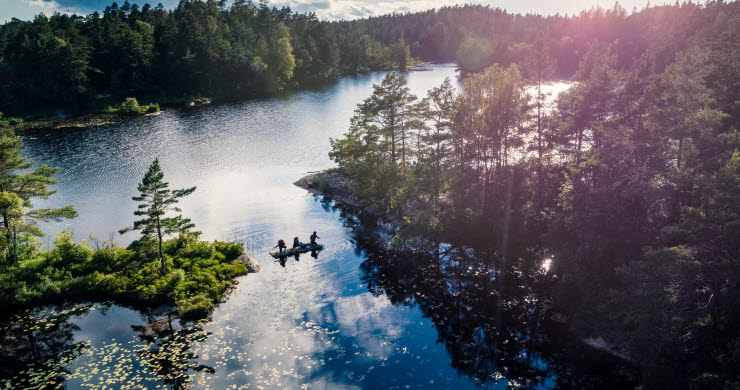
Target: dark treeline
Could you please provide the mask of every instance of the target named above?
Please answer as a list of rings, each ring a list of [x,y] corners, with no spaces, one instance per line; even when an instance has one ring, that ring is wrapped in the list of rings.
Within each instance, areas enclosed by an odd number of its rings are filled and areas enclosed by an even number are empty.
[[[541,262],[550,263],[556,280],[550,287],[553,311],[581,336],[603,336],[628,353],[640,369],[646,388],[736,388],[740,383],[740,340],[738,336],[740,292],[740,151],[738,85],[740,78],[740,9],[736,3],[718,5],[728,22],[699,30],[693,36],[676,38],[690,43],[667,64],[659,64],[659,54],[649,48],[629,66],[620,66],[620,44],[594,44],[581,58],[572,87],[549,108],[541,86],[547,65],[554,63],[546,42],[532,47],[521,66],[496,64],[465,79],[462,91],[456,91],[449,80],[420,98],[411,94],[402,75],[392,72],[357,109],[346,137],[332,141],[331,157],[351,180],[359,196],[392,215],[411,217],[411,222],[393,241],[401,246],[411,238],[425,237],[474,248],[496,260],[494,279],[503,277],[528,248],[537,249]]]
[[[479,71],[492,64],[523,63],[533,48],[544,47],[554,62],[549,76],[569,77],[574,74],[583,55],[596,43],[613,44],[619,70],[628,67],[648,49],[654,53],[658,70],[672,62],[676,54],[698,38],[716,35],[730,20],[735,4],[713,1],[702,6],[691,3],[654,7],[628,13],[618,5],[608,10],[596,8],[574,16],[548,16],[512,14],[500,9],[468,5],[403,15],[389,15],[353,21],[327,22],[319,20],[316,15],[295,13],[289,8],[269,7],[266,2],[207,0],[182,0],[174,10],[167,10],[160,6],[120,4],[114,3],[103,11],[84,16],[68,15],[38,16],[32,21],[11,20],[0,27],[0,111],[7,114],[50,113],[60,110],[74,112],[98,110],[131,97],[163,103],[175,103],[203,96],[221,99],[249,97],[332,80],[342,75],[379,69],[406,68],[412,57],[427,60],[456,60],[465,71]]]
[[[351,30],[343,31],[318,20],[315,15],[294,13],[288,8],[267,7],[266,3],[255,4],[250,1],[238,0],[227,6],[227,1],[182,0],[174,10],[165,10],[161,5],[156,7],[114,3],[103,11],[84,16],[70,15],[37,16],[33,21],[12,20],[0,28],[0,111],[10,114],[42,109],[50,112],[55,109],[80,110],[98,109],[132,96],[179,101],[196,97],[239,98],[331,80],[344,74],[405,65],[408,61],[408,47],[382,44],[368,35]]]
[[[704,5],[688,2],[681,4],[648,7],[641,10],[634,9],[628,12],[617,3],[610,9],[595,8],[583,11],[577,15],[562,15],[544,16],[533,14],[513,14],[499,8],[477,5],[448,7],[416,13],[388,15],[353,21],[339,22],[347,31],[364,30],[383,43],[390,44],[401,41],[408,42],[412,56],[426,60],[455,60],[465,71],[479,71],[495,63],[504,64],[521,63],[539,40],[546,39],[548,55],[554,59],[556,75],[568,78],[575,73],[581,58],[595,42],[613,44],[617,58],[617,66],[621,69],[628,67],[648,49],[654,53],[657,67],[661,69],[673,61],[676,53],[687,47],[694,39],[714,35],[730,22],[736,5],[722,1],[709,1]]]

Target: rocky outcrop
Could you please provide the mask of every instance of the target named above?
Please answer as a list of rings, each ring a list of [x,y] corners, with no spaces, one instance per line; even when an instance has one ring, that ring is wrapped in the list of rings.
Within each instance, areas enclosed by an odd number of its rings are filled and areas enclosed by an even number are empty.
[[[363,207],[367,205],[357,197],[348,177],[339,172],[322,171],[310,173],[293,184],[304,189],[315,195],[325,196],[334,200],[358,207]]]
[[[295,182],[294,185],[304,189],[313,194],[356,207],[379,217],[391,224],[397,227],[404,227],[407,223],[404,218],[396,213],[387,213],[379,209],[370,203],[362,200],[358,197],[353,187],[349,178],[340,172],[336,171],[322,171],[320,172],[313,172]]]
[[[253,258],[248,254],[245,252],[236,259],[244,263],[247,267],[249,273],[256,273],[261,271],[261,265]]]

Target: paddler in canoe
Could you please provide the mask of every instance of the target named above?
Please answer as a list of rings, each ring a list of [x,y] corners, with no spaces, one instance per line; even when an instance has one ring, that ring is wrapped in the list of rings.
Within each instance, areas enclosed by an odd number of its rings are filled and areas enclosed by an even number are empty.
[[[287,247],[284,240],[280,239],[275,247],[272,248],[279,248],[279,253],[283,253],[284,251]]]
[[[311,243],[301,243],[298,237],[294,237],[293,244],[291,249],[287,249],[284,240],[279,240],[277,246],[272,248],[279,248],[279,250],[277,251],[270,252],[271,255],[276,258],[280,258],[284,256],[288,256],[302,253],[310,251],[320,250],[323,249],[323,245],[317,243],[316,239],[320,238],[315,231],[310,237]]]

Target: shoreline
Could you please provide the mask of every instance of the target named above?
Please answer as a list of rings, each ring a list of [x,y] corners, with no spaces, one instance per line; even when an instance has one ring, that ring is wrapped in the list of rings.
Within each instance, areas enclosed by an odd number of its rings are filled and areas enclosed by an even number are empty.
[[[378,69],[365,72],[350,73],[340,76],[335,79],[277,92],[258,94],[244,98],[208,99],[205,103],[194,100],[166,101],[161,105],[166,108],[154,113],[128,116],[98,111],[84,111],[68,115],[60,113],[53,117],[25,120],[16,127],[22,131],[47,130],[58,130],[72,128],[85,128],[123,122],[134,119],[160,115],[171,110],[178,110],[199,107],[205,105],[226,103],[236,101],[248,101],[268,97],[276,97],[286,93],[293,93],[312,89],[334,83],[343,77],[361,75],[381,71],[400,71],[397,69]],[[420,61],[409,64],[406,72],[426,71],[433,67],[441,66],[448,62]],[[155,96],[147,100],[157,100]],[[23,119],[24,115],[14,115]]]
[[[65,129],[95,127],[124,122],[137,119],[159,116],[167,112],[174,110],[193,108],[211,104],[210,99],[208,102],[198,103],[192,101],[184,104],[172,106],[166,109],[162,109],[156,112],[142,114],[140,115],[124,115],[116,113],[100,112],[93,112],[77,115],[73,115],[64,117],[43,119],[24,121],[16,127],[21,131],[61,130]]]
[[[408,223],[401,215],[393,215],[383,212],[376,207],[360,199],[356,194],[351,184],[350,179],[340,172],[332,170],[311,172],[293,183],[296,186],[303,189],[316,196],[321,196],[327,199],[343,203],[360,209],[382,219],[396,228],[404,228]]]
[[[292,184],[316,196],[321,196],[327,199],[351,205],[380,218],[397,228],[401,229],[408,224],[403,218],[389,216],[366,202],[359,199],[351,185],[349,178],[340,172],[332,170],[310,172]],[[581,335],[573,329],[569,329],[572,335],[583,344],[612,356],[634,364],[634,359],[625,351],[602,337],[589,337]]]

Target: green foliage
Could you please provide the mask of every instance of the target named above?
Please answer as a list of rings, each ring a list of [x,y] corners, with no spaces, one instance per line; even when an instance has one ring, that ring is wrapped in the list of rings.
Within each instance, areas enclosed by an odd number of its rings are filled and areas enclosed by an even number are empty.
[[[173,217],[165,217],[169,211],[182,212],[176,205],[182,197],[190,195],[195,191],[196,187],[174,190],[169,190],[169,184],[164,181],[164,174],[160,167],[158,159],[154,159],[137,188],[141,195],[131,199],[140,203],[134,214],[143,218],[134,222],[133,227],[120,230],[121,235],[131,230],[140,230],[144,240],[157,239],[159,256],[162,268],[162,273],[166,273],[166,263],[163,251],[163,241],[165,236],[177,233],[181,236],[186,235],[198,235],[199,233],[191,231],[194,226],[189,219],[180,215]]]
[[[182,1],[172,10],[148,6],[119,6],[113,3],[102,12],[84,16],[62,14],[49,16],[40,15],[31,21],[12,20],[0,26],[0,109],[20,113],[43,109],[51,113],[63,110],[77,112],[97,109],[96,96],[103,95],[126,101],[120,106],[108,107],[109,111],[131,116],[154,111],[157,105],[138,107],[127,96],[157,96],[159,101],[169,96],[210,96],[216,98],[242,98],[335,79],[340,75],[389,67],[408,60],[409,45],[398,46],[399,50],[389,50],[390,45],[362,31],[340,31],[334,24],[320,21],[314,14],[293,13],[289,8],[270,7],[267,3],[236,1],[227,6],[214,1]]]
[[[471,36],[466,36],[462,41],[456,55],[457,61],[461,68],[470,72],[477,72],[489,66],[492,62],[492,57],[493,53],[490,42],[486,39],[479,38]]]
[[[106,108],[106,112],[111,113],[115,113],[123,115],[131,116],[135,116],[142,115],[150,113],[155,113],[160,111],[160,107],[158,103],[154,103],[147,105],[140,105],[136,98],[127,98],[122,104],[117,107],[112,107],[110,106]]]
[[[268,49],[268,54],[266,57],[265,70],[270,74],[271,78],[277,86],[278,89],[282,89],[293,76],[293,73],[296,66],[289,30],[283,23],[279,23],[274,27],[270,38],[272,47]]]
[[[215,251],[224,256],[225,259],[229,261],[237,259],[244,251],[244,248],[242,244],[229,242],[222,242],[216,241],[212,244]]]
[[[200,105],[209,104],[211,103],[211,99],[206,97],[199,97],[192,100],[195,105]]]
[[[231,284],[233,279],[247,273],[246,265],[236,259],[243,251],[242,244],[219,242],[207,243],[188,238],[178,238],[165,242],[167,263],[170,270],[165,276],[159,272],[160,264],[157,259],[140,261],[141,255],[133,250],[106,243],[94,249],[86,244],[74,242],[70,232],[62,232],[57,238],[53,249],[46,251],[35,250],[33,256],[3,269],[0,273],[0,304],[13,308],[72,300],[109,299],[152,306],[163,304],[175,304],[181,314],[190,318],[207,315]]]
[[[213,307],[213,301],[204,295],[197,295],[190,298],[184,299],[178,302],[178,311],[185,319],[201,318],[209,314]]]
[[[409,180],[411,156],[411,129],[419,114],[413,104],[418,99],[410,93],[405,77],[398,73],[388,73],[379,86],[375,84],[373,94],[358,106],[350,129],[345,138],[332,141],[331,158],[336,161],[343,172],[352,178],[358,191],[364,199],[371,200],[379,209],[389,211],[402,209],[407,200],[404,194],[404,181]]]
[[[0,232],[3,238],[0,242],[0,255],[3,263],[14,263],[19,257],[19,252],[26,246],[22,245],[34,237],[44,236],[36,224],[37,221],[57,221],[67,218],[72,218],[76,217],[76,211],[70,206],[54,209],[33,209],[32,200],[36,198],[46,199],[55,192],[46,187],[57,182],[51,178],[57,173],[59,169],[45,165],[32,169],[34,164],[21,155],[21,138],[15,134],[13,126],[20,121],[12,119],[4,119],[0,113],[0,217],[2,221]]]
[[[572,16],[524,16],[481,5],[444,7],[429,11],[332,22],[320,21],[314,13],[304,14],[258,2],[236,1],[227,5],[214,1],[180,1],[172,11],[162,7],[109,5],[104,12],[83,16],[62,14],[49,16],[40,15],[31,21],[11,20],[0,27],[0,110],[17,113],[44,109],[78,111],[95,109],[95,96],[105,94],[121,100],[128,96],[210,96],[217,98],[248,97],[281,89],[329,81],[341,75],[380,69],[405,69],[413,57],[430,61],[457,61],[464,70],[478,72],[495,63],[503,65],[529,63],[534,56],[552,59],[554,73],[565,78],[575,73],[582,57],[593,45],[614,45],[617,69],[627,69],[648,50],[653,52],[661,69],[699,38],[707,41],[718,61],[712,71],[711,83],[723,91],[719,97],[726,113],[737,114],[736,91],[737,78],[736,49],[738,17],[735,3],[714,1],[701,5],[692,3],[650,7],[630,13],[617,5],[609,10],[597,7]],[[546,51],[537,50],[544,37],[549,40]]]
[[[409,45],[402,39],[389,47],[391,60],[396,64],[397,69],[402,72],[406,71],[411,60],[411,51]]]

